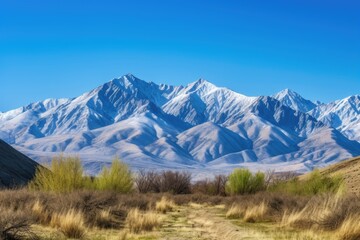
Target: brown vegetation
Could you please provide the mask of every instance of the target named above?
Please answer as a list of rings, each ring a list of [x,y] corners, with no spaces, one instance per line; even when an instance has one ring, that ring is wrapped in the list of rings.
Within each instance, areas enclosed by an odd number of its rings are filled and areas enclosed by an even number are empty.
[[[155,228],[159,226],[160,226],[161,222],[159,215],[153,212],[141,212],[139,209],[135,208],[136,209],[131,209],[128,213],[126,220],[126,222],[130,231],[134,233],[139,233],[143,231],[151,231]]]
[[[238,219],[245,223],[274,223],[285,229],[290,229],[331,232],[339,239],[351,240],[360,238],[360,199],[354,195],[345,195],[343,180],[339,174],[326,175],[323,170],[314,171],[302,178],[291,173],[279,174],[272,173],[264,174],[259,172],[255,174],[245,169],[237,169],[229,176],[219,175],[212,179],[191,183],[191,174],[184,172],[167,171],[159,172],[139,172],[137,176],[132,175],[127,166],[119,161],[115,161],[109,169],[104,169],[99,178],[84,177],[79,159],[65,159],[61,158],[54,162],[53,171],[39,170],[29,189],[9,190],[0,191],[0,208],[2,215],[0,219],[0,239],[36,239],[31,226],[35,225],[56,230],[65,237],[78,239],[86,237],[88,232],[93,230],[110,229],[122,230],[119,239],[125,239],[128,231],[135,234],[160,228],[164,214],[175,214],[183,206],[209,206],[222,205],[225,209],[227,218]],[[70,178],[75,170],[76,179]],[[74,171],[67,171],[74,166]],[[60,180],[65,176],[66,181]]]
[[[191,192],[191,174],[187,172],[167,171],[160,172],[150,171],[140,171],[136,177],[135,182],[138,192],[143,193],[162,193],[183,194],[187,194]]]

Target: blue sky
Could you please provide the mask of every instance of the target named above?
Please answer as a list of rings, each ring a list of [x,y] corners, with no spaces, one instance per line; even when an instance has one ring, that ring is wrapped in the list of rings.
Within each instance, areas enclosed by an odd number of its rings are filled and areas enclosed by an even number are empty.
[[[279,0],[265,1],[176,0],[128,1],[95,0],[79,1],[75,0],[47,1],[34,0],[30,1],[0,0],[0,111],[4,111],[46,98],[75,97],[111,79],[127,73],[132,73],[139,78],[157,83],[186,84],[202,77],[220,86],[224,86],[247,95],[269,95],[286,88],[290,88],[312,100],[329,101],[360,93],[360,1]]]

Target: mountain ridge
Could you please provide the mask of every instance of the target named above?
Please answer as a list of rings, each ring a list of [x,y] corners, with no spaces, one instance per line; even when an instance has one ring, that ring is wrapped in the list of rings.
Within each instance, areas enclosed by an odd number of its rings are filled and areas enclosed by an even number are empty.
[[[198,80],[185,86],[175,86],[143,81],[130,74],[114,79],[98,87],[75,98],[46,100],[0,114],[0,136],[15,147],[21,149],[40,162],[47,161],[57,153],[78,154],[83,157],[85,166],[90,166],[89,172],[96,172],[106,162],[105,157],[110,161],[113,156],[118,156],[136,168],[152,165],[166,168],[203,169],[217,167],[223,169],[250,164],[254,169],[264,167],[275,168],[279,165],[303,171],[328,163],[360,155],[360,143],[349,139],[342,134],[348,130],[334,125],[332,121],[323,122],[321,113],[328,113],[332,108],[317,104],[305,99],[295,92],[288,89],[272,96],[249,97],[215,85],[203,79]],[[354,96],[355,105],[348,102],[351,117],[357,116],[357,98]],[[346,118],[346,114],[342,112],[341,118]],[[334,106],[342,106],[340,101]]]

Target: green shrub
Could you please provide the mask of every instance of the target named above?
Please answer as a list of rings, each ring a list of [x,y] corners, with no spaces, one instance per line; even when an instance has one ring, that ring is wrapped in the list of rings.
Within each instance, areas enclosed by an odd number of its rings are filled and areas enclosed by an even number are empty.
[[[261,172],[256,172],[258,173],[253,174],[247,169],[235,169],[229,176],[228,181],[226,187],[226,191],[227,193],[232,195],[243,194],[251,194],[265,189],[265,174]]]
[[[37,168],[35,176],[33,180],[30,184],[30,188],[35,189],[47,191],[64,192],[69,192],[74,190],[83,188],[84,184],[83,170],[80,159],[77,157],[68,157],[60,156],[54,158],[51,163],[49,169],[42,167]]]
[[[110,167],[111,168],[104,167],[101,173],[95,179],[95,188],[99,190],[109,190],[121,193],[126,193],[130,192],[133,188],[133,180],[131,172],[126,164],[122,162],[118,159],[115,159],[112,163]]]
[[[329,176],[323,175],[317,170],[312,171],[307,178],[303,180],[299,180],[297,177],[289,181],[280,182],[273,185],[269,187],[269,191],[283,192],[300,195],[314,195],[324,193],[337,193],[344,190],[344,184],[342,176]]]

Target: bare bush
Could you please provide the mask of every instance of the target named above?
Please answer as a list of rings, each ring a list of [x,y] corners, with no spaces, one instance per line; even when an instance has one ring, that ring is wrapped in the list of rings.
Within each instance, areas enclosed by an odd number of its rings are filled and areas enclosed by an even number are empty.
[[[160,191],[160,174],[154,171],[148,171],[140,170],[138,173],[136,179],[135,177],[135,182],[138,192],[143,193],[148,193],[152,192],[155,193],[159,193]]]
[[[137,188],[140,193],[147,193],[151,192],[155,193],[166,192],[174,194],[186,194],[190,193],[191,187],[191,174],[186,172],[168,171],[158,172],[150,171],[146,172],[144,171],[140,171],[135,181]]]
[[[265,172],[265,183],[266,187],[270,187],[272,185],[276,185],[283,182],[287,182],[298,177],[299,174],[295,172],[291,171],[283,172],[276,172],[273,170],[269,170]]]
[[[193,184],[191,188],[192,193],[198,193],[210,195],[225,196],[226,196],[226,184],[228,177],[225,175],[217,175],[211,180],[207,179],[198,181]]]
[[[160,192],[168,192],[174,194],[186,194],[190,193],[191,185],[191,174],[186,172],[169,171],[165,171],[161,173]]]
[[[0,239],[5,240],[13,240],[34,239],[38,239],[38,237],[32,232],[30,228],[31,220],[29,214],[25,213],[26,212],[15,211],[8,209],[0,209],[1,213],[0,222]]]

